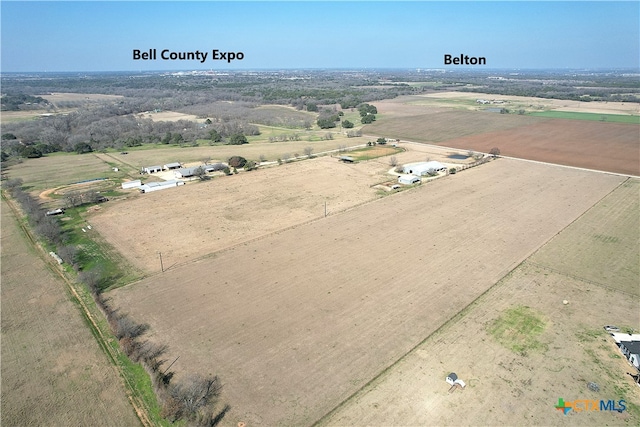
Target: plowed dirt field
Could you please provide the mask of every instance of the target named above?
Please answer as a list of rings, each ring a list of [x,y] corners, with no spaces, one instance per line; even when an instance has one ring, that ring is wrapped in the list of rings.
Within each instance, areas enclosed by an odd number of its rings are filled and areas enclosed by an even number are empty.
[[[117,307],[150,324],[154,339],[169,344],[168,360],[181,356],[174,368],[177,376],[192,372],[220,374],[225,386],[223,398],[234,408],[224,420],[232,425],[243,420],[249,425],[302,425],[314,423],[420,343],[623,181],[620,177],[501,158],[488,164],[365,204],[243,244],[109,293]],[[255,219],[265,224],[276,223],[288,208],[266,217],[267,211],[256,211]],[[181,231],[179,221],[174,225],[162,224],[160,232],[177,240]],[[302,184],[285,192],[291,198],[305,189]],[[217,224],[204,223],[197,228],[200,232]],[[189,213],[190,206],[176,204],[176,208]],[[233,205],[226,205],[226,211],[233,216]]]

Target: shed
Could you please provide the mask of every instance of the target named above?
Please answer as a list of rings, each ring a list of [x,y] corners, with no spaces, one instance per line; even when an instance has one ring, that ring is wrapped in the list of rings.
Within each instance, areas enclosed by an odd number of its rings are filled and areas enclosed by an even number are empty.
[[[453,386],[456,381],[458,380],[458,376],[454,373],[450,373],[446,378],[446,382],[451,385]]]
[[[348,156],[342,156],[338,159],[341,161],[347,163],[353,163],[354,161],[354,159],[352,157]]]
[[[139,188],[142,184],[141,185],[141,180],[135,180],[133,181],[128,181],[121,183],[121,188],[124,189]]]
[[[174,163],[169,163],[164,165],[164,170],[168,170],[177,169],[181,168],[182,165],[178,162],[172,162]]]
[[[398,182],[401,184],[407,185],[416,184],[421,182],[421,179],[418,177],[410,175],[402,175],[398,177]]]
[[[145,167],[143,169],[143,173],[152,174],[150,173],[160,172],[164,169],[163,168],[161,165],[157,165],[153,166]]]
[[[434,173],[444,171],[447,169],[445,165],[439,162],[435,161],[430,161],[428,162],[410,163],[403,166],[403,173],[407,174],[411,174],[415,175],[420,176],[426,175],[430,173]]]

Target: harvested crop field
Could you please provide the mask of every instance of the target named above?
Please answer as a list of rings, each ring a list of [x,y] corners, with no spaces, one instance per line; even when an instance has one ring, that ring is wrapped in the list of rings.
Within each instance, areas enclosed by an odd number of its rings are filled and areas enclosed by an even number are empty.
[[[170,345],[168,360],[181,356],[174,368],[179,376],[193,371],[219,373],[225,385],[223,397],[233,408],[226,419],[231,425],[241,421],[251,425],[305,425],[317,421],[393,363],[403,356],[622,182],[625,178],[514,160],[501,159],[422,186],[216,253],[215,255],[110,292],[115,304],[150,325],[155,338]]]
[[[1,425],[8,426],[44,425],[51,426],[133,426],[141,424],[129,402],[121,379],[88,329],[78,309],[69,299],[62,284],[51,272],[26,243],[24,235],[17,225],[10,208],[2,201],[2,285],[1,289],[2,307],[1,329],[2,333],[2,402]]]
[[[633,124],[609,123],[575,120],[549,119],[541,122],[519,127],[448,140],[441,144],[450,147],[488,152],[492,147],[499,147],[501,155],[585,168],[640,176],[640,127]]]
[[[382,116],[374,123],[364,126],[363,133],[381,135],[393,139],[397,138],[426,143],[443,143],[456,138],[493,132],[508,130],[544,121],[546,119],[529,116],[507,115],[488,112],[457,110],[448,110],[417,115],[388,117]]]

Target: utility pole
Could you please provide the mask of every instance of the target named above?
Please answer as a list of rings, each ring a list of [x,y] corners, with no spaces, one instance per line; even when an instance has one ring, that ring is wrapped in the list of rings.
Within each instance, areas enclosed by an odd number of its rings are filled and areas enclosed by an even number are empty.
[[[161,252],[158,252],[160,260],[161,268],[161,272],[164,272],[163,263],[162,256]]]
[[[327,203],[325,199],[324,206],[324,215],[326,218],[327,214]]]

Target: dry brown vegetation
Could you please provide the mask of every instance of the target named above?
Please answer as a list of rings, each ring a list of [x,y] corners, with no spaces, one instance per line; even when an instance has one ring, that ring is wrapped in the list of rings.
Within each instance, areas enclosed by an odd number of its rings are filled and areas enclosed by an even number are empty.
[[[2,425],[53,425],[132,426],[140,424],[128,400],[121,380],[85,324],[77,307],[72,304],[60,283],[27,244],[12,215],[11,211],[3,200],[2,207],[2,399]]]
[[[228,415],[230,421],[264,425],[314,423],[425,339],[618,185],[624,178],[503,159],[446,178],[321,219],[219,252],[212,256],[108,293],[118,306],[126,307],[148,321],[154,334],[168,341],[172,349],[167,356],[181,354],[181,364],[174,369],[182,374],[187,366],[197,366],[218,373],[225,382],[224,397],[234,409]],[[178,242],[183,229],[164,226],[163,233],[173,235]]]

